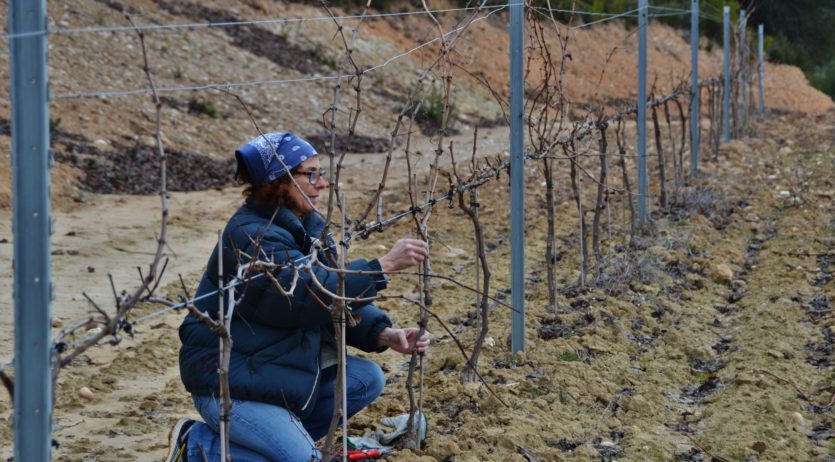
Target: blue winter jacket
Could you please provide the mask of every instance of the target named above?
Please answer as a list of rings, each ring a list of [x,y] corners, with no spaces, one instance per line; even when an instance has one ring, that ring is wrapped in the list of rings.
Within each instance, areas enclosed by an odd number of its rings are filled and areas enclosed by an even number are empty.
[[[330,298],[315,287],[309,274],[303,271],[291,298],[283,296],[266,276],[255,278],[237,289],[236,297],[244,296],[235,309],[231,327],[233,345],[229,373],[231,398],[267,402],[287,408],[301,418],[307,416],[315,404],[321,374],[319,361],[322,337],[334,342],[331,314],[321,306],[330,303]],[[222,235],[224,283],[230,282],[236,273],[239,259],[245,264],[256,251],[256,242],[260,242],[260,255],[278,264],[299,263],[306,259],[315,240],[320,238],[325,222],[315,214],[309,214],[302,223],[289,209],[267,210],[248,202],[237,210],[228,222]],[[196,395],[217,396],[219,388],[218,364],[219,354],[219,338],[209,327],[189,313],[178,331],[182,344],[179,361],[181,377],[187,390]],[[376,342],[382,330],[392,325],[387,315],[373,305],[359,303],[351,308],[361,321],[346,330],[347,344],[368,352],[386,350]],[[357,259],[348,264],[348,268],[377,274],[346,274],[346,297],[372,297],[387,284],[377,260]],[[218,256],[216,248],[211,256],[196,295],[211,294],[218,289]],[[330,292],[337,293],[338,274],[317,267],[314,275]],[[217,295],[194,302],[196,307],[216,319],[219,303]],[[291,284],[294,270],[287,268],[272,273],[286,290]],[[328,255],[337,256],[332,240],[328,239],[327,251],[320,254],[320,261],[332,267]]]

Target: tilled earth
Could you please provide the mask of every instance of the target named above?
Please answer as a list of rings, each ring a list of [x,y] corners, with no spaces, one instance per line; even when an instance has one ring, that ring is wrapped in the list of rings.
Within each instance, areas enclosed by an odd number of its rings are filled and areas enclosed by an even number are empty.
[[[555,313],[548,309],[544,262],[544,197],[537,170],[529,169],[525,354],[509,353],[510,311],[500,303],[491,307],[489,335],[479,365],[484,378],[506,406],[481,383],[461,383],[464,359],[447,332],[434,320],[429,325],[436,338],[425,366],[424,396],[430,437],[420,454],[405,449],[387,460],[461,461],[602,460],[748,461],[835,460],[833,337],[833,169],[835,115],[806,119],[784,116],[757,126],[759,137],[735,141],[722,148],[717,159],[703,164],[703,174],[677,195],[680,205],[668,213],[655,210],[653,226],[630,247],[623,205],[613,200],[611,237],[602,240],[604,267],[596,285],[593,269],[587,287],[578,287],[577,214],[564,186],[560,186],[557,233],[558,308]],[[96,348],[62,373],[55,416],[56,460],[158,460],[166,450],[166,431],[179,417],[195,414],[177,376],[177,328],[182,314],[169,313],[137,325],[135,338],[126,338],[120,346]],[[437,207],[431,222],[433,271],[475,286],[474,245],[470,224],[457,208]],[[508,189],[504,177],[479,190],[479,200],[493,278],[491,296],[509,301],[509,230],[506,218]],[[350,422],[353,434],[380,427],[376,419],[408,411],[404,387],[406,358],[389,352],[375,357],[383,364],[390,382],[383,396]],[[434,311],[469,349],[477,335],[474,294],[440,279],[434,287]],[[352,256],[378,255],[409,227],[405,222],[392,231],[353,244]],[[415,324],[418,314],[413,307],[390,301],[380,303],[400,325]],[[418,285],[414,277],[399,276],[388,292],[415,295]],[[406,191],[387,192],[387,210],[408,208]],[[10,442],[9,403],[3,400],[1,434]],[[82,385],[95,392],[92,401],[78,397]],[[181,293],[178,282],[166,289],[172,298]],[[185,277],[194,283],[199,271]],[[159,309],[148,305],[140,313]]]

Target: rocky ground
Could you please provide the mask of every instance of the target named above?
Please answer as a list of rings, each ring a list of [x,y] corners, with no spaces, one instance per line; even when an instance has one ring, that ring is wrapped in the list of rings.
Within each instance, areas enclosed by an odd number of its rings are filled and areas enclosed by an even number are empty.
[[[489,337],[479,366],[493,393],[481,383],[461,383],[463,357],[437,321],[429,325],[436,339],[425,365],[425,404],[430,425],[429,440],[421,454],[402,450],[388,460],[462,461],[505,460],[834,460],[833,287],[835,120],[832,101],[808,87],[797,69],[770,65],[766,72],[768,117],[755,121],[750,134],[723,147],[715,158],[704,152],[703,174],[680,190],[670,210],[659,210],[654,175],[651,232],[627,246],[627,214],[621,196],[612,200],[604,245],[600,276],[579,288],[577,215],[564,166],[558,167],[558,308],[548,310],[544,257],[544,191],[541,172],[532,164],[527,171],[527,340],[525,354],[509,354],[510,311],[500,303],[491,308]],[[56,167],[52,173],[56,231],[53,241],[54,329],[82,320],[89,309],[81,291],[106,305],[111,298],[107,273],[121,289],[136,285],[136,266],[149,262],[159,218],[156,181],[152,151],[153,113],[146,97],[57,100],[51,106]],[[137,324],[135,337],[94,349],[61,373],[55,413],[56,460],[159,460],[166,451],[168,429],[179,417],[195,415],[177,374],[177,328],[182,313],[167,313]],[[251,123],[231,100],[217,94],[173,93],[165,101],[164,135],[170,153],[171,191],[170,267],[163,282],[163,292],[174,298],[181,294],[177,273],[195,285],[217,230],[240,201],[240,190],[229,185],[233,168],[226,153],[252,133]],[[339,50],[323,22],[249,27],[235,33],[217,29],[148,35],[161,86],[298,77],[330,72]],[[125,8],[144,23],[202,22],[259,17],[322,16],[318,8],[267,2],[204,2],[200,8],[161,0],[143,0],[126,7],[113,1],[52,2],[49,12],[57,29],[122,23]],[[99,36],[56,34],[49,57],[55,95],[95,89],[144,87],[134,35],[115,33]],[[423,50],[403,63],[383,69],[366,93],[359,141],[346,161],[350,206],[359,210],[381,167],[396,104],[432,53]],[[576,101],[628,99],[634,86],[634,37],[619,24],[576,31],[574,59],[566,83]],[[253,104],[264,129],[293,128],[311,138],[328,133],[318,122],[332,100],[332,87],[321,81],[301,92],[285,86],[241,90]],[[433,271],[475,285],[473,232],[464,214],[443,204],[431,219]],[[480,189],[481,214],[488,244],[494,298],[509,300],[509,232],[505,176]],[[408,18],[368,22],[359,36],[358,52],[369,66],[434,35],[434,25]],[[506,82],[506,61],[507,44],[499,17],[478,23],[462,46],[459,58],[494,82]],[[491,125],[501,114],[488,91],[459,74],[456,154],[471,152],[473,124]],[[441,279],[434,288],[436,312],[469,349],[476,338],[475,295]],[[404,358],[392,352],[378,356],[390,381],[383,397],[350,422],[352,433],[379,427],[378,417],[406,412]],[[651,59],[668,91],[690,55],[681,32],[653,25]],[[409,208],[402,150],[397,149],[384,202],[387,213]],[[377,256],[409,229],[407,222],[352,246],[351,256]],[[10,181],[0,183],[0,257],[11,262]],[[477,148],[483,156],[502,156],[507,149],[506,128],[480,129]],[[13,356],[12,309],[0,314],[0,359],[7,368]],[[11,442],[11,403],[4,394],[0,399],[0,442]],[[382,302],[398,324],[415,324],[418,315],[411,306]],[[416,136],[412,148],[422,169],[435,146],[431,137]],[[9,153],[8,99],[0,99],[0,147]],[[416,279],[397,277],[389,293],[415,294]],[[720,68],[715,49],[702,55],[705,77]],[[267,40],[284,40],[281,54],[258,45]],[[619,45],[605,69],[605,85],[597,85],[607,53]],[[592,207],[593,181],[583,185],[586,207]],[[0,267],[0,277],[11,287],[11,264]],[[135,316],[154,313],[160,306],[142,305]],[[0,157],[0,172],[10,178],[7,155]],[[11,456],[10,444],[1,443],[0,456]],[[5,291],[2,305],[12,307],[11,292]],[[216,115],[207,114],[206,100],[215,105]],[[89,387],[93,396],[79,397],[81,387]],[[4,54],[0,74],[8,74]]]

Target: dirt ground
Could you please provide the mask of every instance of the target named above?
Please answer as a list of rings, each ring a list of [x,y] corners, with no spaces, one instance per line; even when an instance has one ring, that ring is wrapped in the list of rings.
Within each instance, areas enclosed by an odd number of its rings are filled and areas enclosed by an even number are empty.
[[[835,233],[835,110],[831,99],[809,87],[798,69],[770,64],[766,68],[766,119],[755,121],[752,134],[722,147],[715,159],[704,153],[703,174],[678,193],[680,207],[658,214],[656,182],[649,203],[655,213],[650,234],[638,240],[636,250],[626,245],[627,214],[621,194],[612,200],[598,285],[579,289],[578,219],[564,165],[558,170],[557,279],[560,292],[556,314],[546,308],[544,178],[536,165],[527,166],[526,353],[509,354],[510,311],[500,303],[491,308],[489,340],[478,364],[488,384],[506,406],[481,383],[460,383],[464,358],[436,320],[429,325],[436,338],[425,366],[425,400],[430,429],[426,448],[419,455],[405,450],[387,459],[400,461],[703,460],[835,460],[832,309]],[[159,199],[142,189],[154,184],[144,152],[153,133],[153,109],[146,96],[56,100],[49,109],[58,122],[52,143],[59,161],[53,171],[53,327],[56,331],[86,317],[90,310],[82,291],[105,306],[112,304],[108,273],[120,289],[137,285],[136,266],[149,263],[159,225]],[[60,374],[54,422],[55,460],[161,460],[167,448],[167,429],[182,416],[196,416],[177,374],[178,327],[183,313],[165,313],[137,324],[135,338],[125,337],[120,345],[96,347]],[[168,256],[171,260],[160,290],[175,299],[181,292],[177,274],[195,286],[219,230],[240,201],[240,189],[227,186],[232,173],[227,154],[254,130],[231,98],[209,93],[219,115],[212,117],[189,108],[194,93],[170,93],[165,104],[164,139],[179,162],[173,168]],[[335,72],[328,64],[340,55],[330,22],[267,26],[234,35],[219,29],[148,34],[160,86],[291,78]],[[144,88],[137,61],[138,43],[130,33],[100,35],[56,34],[51,38],[50,69],[54,95],[103,88]],[[621,25],[610,23],[573,32],[574,56],[565,82],[573,100],[580,103],[634,98],[636,37]],[[327,133],[319,121],[334,96],[327,80],[302,87],[265,86],[241,90],[266,131],[288,127],[308,136]],[[371,75],[358,133],[386,143],[399,99],[433,55],[428,47]],[[130,2],[131,12],[144,23],[182,23],[234,18],[322,16],[318,8],[280,3],[211,1],[185,12],[162,0]],[[431,222],[433,271],[475,286],[474,232],[461,211],[438,206]],[[495,298],[510,300],[508,188],[505,176],[479,191]],[[433,23],[406,17],[365,23],[357,41],[358,59],[369,67],[435,35]],[[506,82],[507,34],[498,15],[475,25],[458,50],[462,66],[494,82]],[[472,152],[473,125],[500,117],[499,106],[464,73],[456,73],[456,156]],[[406,412],[404,356],[389,352],[376,356],[390,380],[383,397],[350,421],[353,434],[378,427],[377,418]],[[440,279],[434,289],[435,311],[469,350],[476,336],[474,294]],[[650,60],[665,93],[686,73],[690,48],[681,32],[653,24]],[[124,23],[117,1],[50,2],[50,16],[58,29]],[[345,187],[353,211],[377,182],[385,156],[372,153],[348,155]],[[11,181],[0,181],[0,281],[12,287]],[[384,202],[387,213],[409,208],[402,147],[396,150]],[[14,342],[11,290],[0,297],[0,367],[11,369]],[[409,228],[404,221],[390,231],[353,244],[350,256],[378,256]],[[506,128],[480,129],[477,149],[484,157],[506,156]],[[0,99],[0,173],[9,179],[8,97]],[[11,402],[0,392],[0,457],[11,457]],[[254,45],[266,30],[293,52],[293,67]],[[418,315],[412,306],[389,301],[380,303],[399,325],[415,324]],[[431,137],[416,135],[413,146],[418,171],[424,171],[436,144]],[[701,52],[702,77],[715,76],[721,63],[716,49]],[[388,293],[416,294],[416,278],[397,277]],[[593,207],[594,181],[584,180],[584,207]],[[161,309],[150,303],[138,308],[135,318]],[[8,77],[7,55],[1,55],[0,78]],[[81,398],[77,391],[86,385],[95,393],[92,399]],[[601,64],[615,47],[603,76]],[[634,154],[634,134],[627,149]]]

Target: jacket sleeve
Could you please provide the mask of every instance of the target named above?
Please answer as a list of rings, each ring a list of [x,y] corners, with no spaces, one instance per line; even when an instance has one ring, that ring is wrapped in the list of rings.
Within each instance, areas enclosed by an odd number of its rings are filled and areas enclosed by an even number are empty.
[[[265,276],[254,278],[249,282],[244,299],[237,309],[239,315],[246,319],[269,326],[282,328],[313,327],[330,321],[330,312],[326,309],[331,303],[331,297],[319,288],[317,282],[328,291],[336,294],[339,278],[337,273],[313,264],[311,269],[295,269],[308,261],[309,256],[302,254],[292,243],[291,237],[272,232],[261,239],[261,252],[277,264],[284,267],[270,273],[286,292],[292,287],[294,276],[297,272],[298,276],[292,295],[285,296],[275,285],[272,278]],[[367,272],[364,274],[345,274],[346,296],[350,298],[373,297],[386,286],[386,281],[377,260],[368,261],[360,259],[349,263],[348,269]],[[367,302],[355,302],[351,304],[354,308],[367,304]],[[254,251],[254,246],[250,245],[248,250]]]
[[[360,318],[360,322],[356,325],[346,329],[346,340],[347,344],[367,352],[380,352],[385,351],[387,347],[378,344],[378,339],[381,332],[387,327],[392,327],[392,322],[388,316],[381,310],[372,304],[368,304],[353,310],[354,315]]]

